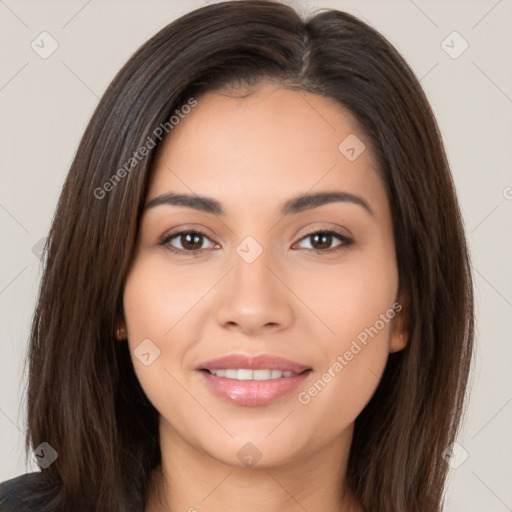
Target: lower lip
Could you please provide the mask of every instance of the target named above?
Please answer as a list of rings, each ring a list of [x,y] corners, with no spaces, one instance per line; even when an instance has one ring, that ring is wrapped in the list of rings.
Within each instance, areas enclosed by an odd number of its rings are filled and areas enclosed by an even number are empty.
[[[206,383],[213,392],[221,398],[235,404],[245,406],[260,406],[269,404],[277,400],[297,388],[311,372],[309,370],[292,377],[286,377],[264,381],[243,381],[215,376],[206,371],[202,370],[201,373]]]

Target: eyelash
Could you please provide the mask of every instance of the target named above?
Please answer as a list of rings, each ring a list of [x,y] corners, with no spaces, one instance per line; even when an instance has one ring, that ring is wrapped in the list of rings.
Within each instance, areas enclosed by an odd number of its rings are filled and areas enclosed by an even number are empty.
[[[323,253],[331,254],[345,249],[349,246],[353,244],[353,240],[334,230],[330,229],[320,229],[308,233],[301,238],[299,242],[313,236],[313,235],[320,234],[329,235],[338,238],[342,243],[335,247],[330,249],[305,249],[319,254]],[[172,252],[181,256],[192,255],[198,254],[203,249],[191,250],[178,249],[169,244],[173,239],[186,234],[195,234],[201,236],[214,243],[205,233],[199,230],[183,230],[185,231],[176,232],[165,236],[159,243],[160,246],[166,246],[166,248]]]

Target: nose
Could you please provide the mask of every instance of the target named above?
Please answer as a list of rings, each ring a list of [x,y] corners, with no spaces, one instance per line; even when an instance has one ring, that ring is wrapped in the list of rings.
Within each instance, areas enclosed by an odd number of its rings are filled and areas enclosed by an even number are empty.
[[[250,335],[261,335],[287,328],[293,321],[293,309],[292,305],[293,295],[283,282],[286,282],[286,277],[280,274],[279,270],[269,255],[271,251],[264,251],[254,262],[248,263],[235,253],[234,267],[218,290],[219,296],[217,314],[217,322],[224,328]]]

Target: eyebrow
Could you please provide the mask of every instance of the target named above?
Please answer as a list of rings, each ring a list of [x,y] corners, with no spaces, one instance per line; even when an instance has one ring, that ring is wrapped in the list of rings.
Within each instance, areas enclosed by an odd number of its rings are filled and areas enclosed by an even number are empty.
[[[323,205],[335,202],[351,203],[360,206],[366,210],[369,214],[374,215],[373,211],[367,202],[361,197],[345,192],[336,192],[322,192],[311,194],[304,194],[290,199],[285,202],[281,209],[281,214],[284,215],[292,214],[319,207]],[[215,199],[203,196],[185,194],[167,193],[158,196],[149,201],[145,206],[145,210],[151,209],[161,205],[165,205],[182,206],[217,215],[224,215],[225,213],[221,204]]]

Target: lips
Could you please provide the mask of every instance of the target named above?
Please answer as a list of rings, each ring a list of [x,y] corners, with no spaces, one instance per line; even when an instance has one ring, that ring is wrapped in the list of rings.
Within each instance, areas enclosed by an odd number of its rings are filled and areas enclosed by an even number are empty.
[[[203,381],[213,393],[224,400],[237,405],[248,406],[260,406],[272,403],[298,387],[311,372],[311,368],[306,366],[280,357],[268,355],[253,356],[253,357],[242,354],[234,354],[204,362],[197,369],[202,377]]]

